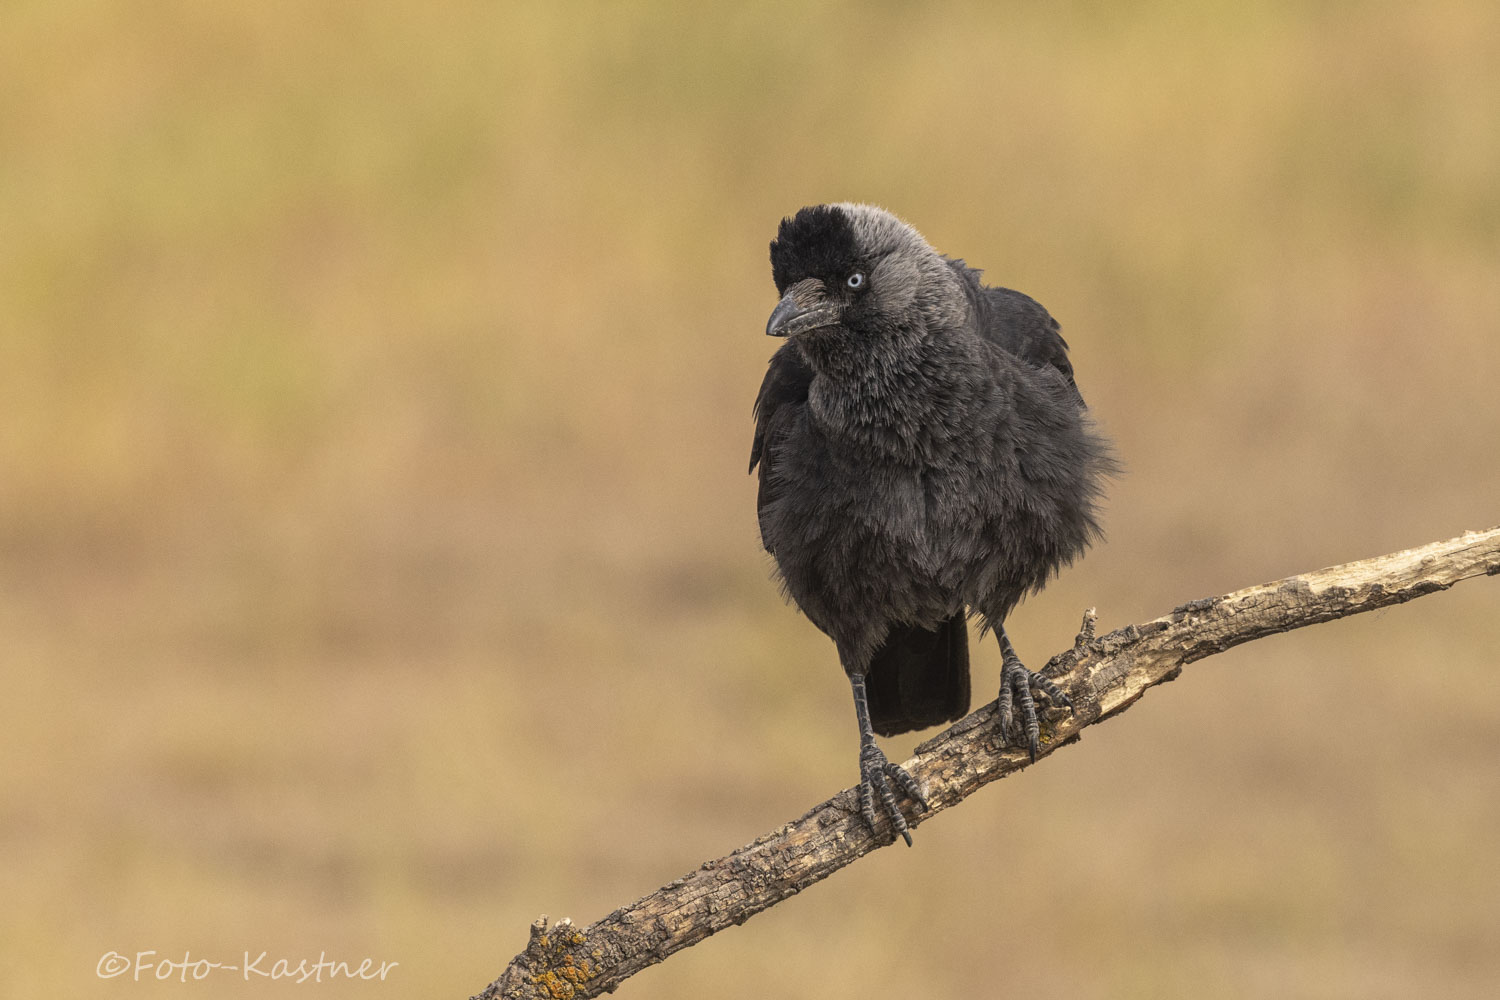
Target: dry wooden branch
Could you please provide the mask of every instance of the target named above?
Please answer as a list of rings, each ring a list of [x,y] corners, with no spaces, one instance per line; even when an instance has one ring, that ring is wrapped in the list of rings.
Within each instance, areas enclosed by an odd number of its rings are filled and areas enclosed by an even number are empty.
[[[1479,575],[1500,575],[1500,526],[1413,549],[1321,570],[1182,605],[1163,617],[1093,639],[1091,613],[1075,646],[1053,658],[1045,672],[1072,696],[1074,713],[1049,712],[1039,758],[1079,738],[1081,729],[1122,712],[1151,687],[1177,677],[1183,665],[1254,639],[1407,601]],[[614,912],[582,930],[563,919],[549,928],[545,916],[532,925],[528,946],[476,1000],[579,1000],[612,991],[629,976],[731,925],[740,923],[887,843],[876,839],[863,823],[852,787],[817,806],[804,816]],[[926,789],[930,810],[917,813],[905,802],[907,821],[913,828],[989,783],[1031,763],[1025,750],[1002,744],[991,702],[921,746],[905,767]]]

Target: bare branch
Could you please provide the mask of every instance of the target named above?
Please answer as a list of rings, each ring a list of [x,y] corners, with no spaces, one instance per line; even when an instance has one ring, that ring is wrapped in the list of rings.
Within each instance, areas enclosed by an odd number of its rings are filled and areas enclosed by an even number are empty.
[[[1148,688],[1177,677],[1184,665],[1253,639],[1392,605],[1448,588],[1470,577],[1500,574],[1500,526],[1413,549],[1321,570],[1182,605],[1163,617],[1093,638],[1091,612],[1075,646],[1052,659],[1045,672],[1072,697],[1074,713],[1049,712],[1039,758],[1078,738],[1080,730],[1129,708]],[[819,805],[800,818],[579,930],[566,919],[549,928],[544,917],[533,925],[528,946],[476,1000],[579,1000],[612,991],[631,975],[802,890],[886,843],[875,838],[862,821],[852,787]],[[905,767],[925,787],[930,810],[918,813],[904,803],[908,823],[913,827],[963,800],[981,787],[1031,763],[1025,749],[1003,745],[990,702],[920,747]]]

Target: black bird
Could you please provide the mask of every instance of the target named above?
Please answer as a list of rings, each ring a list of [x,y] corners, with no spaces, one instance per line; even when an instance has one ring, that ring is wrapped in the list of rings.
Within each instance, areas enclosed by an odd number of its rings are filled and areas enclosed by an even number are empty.
[[[880,208],[855,203],[808,207],[782,222],[769,254],[779,299],[765,332],[789,340],[773,356],[757,399],[750,469],[760,468],[758,510],[762,541],[775,560],[786,594],[834,642],[853,691],[860,733],[860,809],[873,832],[877,794],[896,834],[912,842],[891,783],[925,809],[922,792],[908,772],[888,760],[874,739],[950,721],[967,713],[970,696],[966,621],[971,614],[996,633],[1002,653],[1001,723],[1007,733],[1016,703],[1034,759],[1040,734],[1031,689],[1071,708],[1060,689],[1022,664],[1003,629],[1007,614],[1098,537],[1097,506],[1114,465],[1108,443],[1092,429],[1057,324],[1041,305],[1019,292],[982,285],[979,271],[937,253],[915,229]]]

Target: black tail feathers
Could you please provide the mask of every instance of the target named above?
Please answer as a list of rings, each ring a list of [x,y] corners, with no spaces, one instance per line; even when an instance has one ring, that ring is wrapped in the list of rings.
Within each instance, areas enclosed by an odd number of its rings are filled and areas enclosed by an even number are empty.
[[[872,722],[875,732],[885,737],[958,719],[969,711],[970,687],[966,619],[960,612],[933,631],[911,626],[893,629],[873,657],[866,681]]]

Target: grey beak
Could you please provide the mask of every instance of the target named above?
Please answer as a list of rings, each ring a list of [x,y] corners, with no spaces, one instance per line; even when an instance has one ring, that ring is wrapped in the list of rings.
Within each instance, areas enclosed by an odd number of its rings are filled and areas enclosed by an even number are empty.
[[[789,292],[779,302],[769,317],[765,333],[770,336],[783,337],[788,335],[787,325],[804,313],[803,309]]]
[[[770,336],[785,337],[836,324],[838,320],[837,308],[831,304],[821,300],[821,295],[809,304],[806,293],[799,294],[795,287],[784,295],[769,317],[765,333]]]

